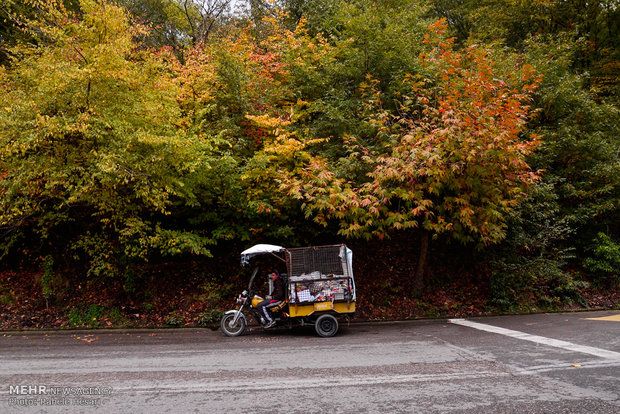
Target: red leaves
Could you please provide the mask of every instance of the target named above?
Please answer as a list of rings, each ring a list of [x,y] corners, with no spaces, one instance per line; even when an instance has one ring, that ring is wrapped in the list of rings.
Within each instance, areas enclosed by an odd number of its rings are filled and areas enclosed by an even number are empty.
[[[503,222],[506,209],[538,178],[538,174],[530,170],[524,158],[538,145],[537,137],[524,141],[520,135],[524,131],[528,116],[527,101],[541,79],[529,68],[522,68],[521,75],[524,86],[517,88],[510,85],[520,82],[510,75],[500,78],[487,51],[472,46],[462,53],[452,50],[453,39],[444,39],[445,21],[439,21],[430,27],[425,41],[435,47],[428,53],[421,55],[421,59],[435,75],[435,79],[422,82],[420,76],[406,75],[402,83],[411,89],[404,96],[397,113],[392,113],[383,108],[377,81],[369,77],[363,92],[372,98],[367,103],[371,121],[381,133],[377,136],[378,147],[363,147],[355,143],[355,154],[364,153],[362,160],[370,171],[367,175],[371,182],[362,184],[354,182],[348,183],[347,197],[343,197],[343,182],[319,189],[308,186],[305,198],[309,210],[320,211],[322,221],[331,217],[341,220],[343,233],[349,235],[371,231],[375,228],[407,229],[424,222],[424,227],[437,233],[451,232],[454,237],[469,241],[474,234],[483,244],[498,241],[504,235]],[[321,207],[324,194],[331,194],[328,199],[339,204],[332,210]],[[323,170],[313,176],[306,176],[315,184],[325,184]],[[417,97],[415,107],[408,95]],[[360,162],[354,155],[349,162]]]
[[[258,52],[251,53],[250,57],[251,61],[258,66],[257,73],[267,81],[273,81],[277,79],[284,79],[288,73],[288,69],[289,65],[282,60],[282,56],[276,54],[270,51],[260,53]]]

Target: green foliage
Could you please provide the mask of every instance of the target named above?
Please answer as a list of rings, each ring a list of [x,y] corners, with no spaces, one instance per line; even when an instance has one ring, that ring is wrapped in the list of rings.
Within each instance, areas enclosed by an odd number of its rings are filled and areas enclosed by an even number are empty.
[[[570,255],[558,257],[521,257],[519,262],[506,258],[493,263],[495,269],[490,281],[491,291],[491,304],[504,311],[513,311],[520,310],[525,306],[529,307],[536,306],[552,310],[566,303],[573,303],[586,307],[588,302],[583,298],[581,291],[588,287],[588,283],[569,273],[563,269],[567,260],[575,256]]]
[[[226,298],[233,294],[235,290],[235,286],[229,283],[219,284],[213,281],[207,281],[200,286],[203,293],[202,301],[210,303],[218,303],[222,298]]]
[[[340,156],[343,136],[348,135],[358,136],[365,134],[363,116],[359,110],[365,100],[360,88],[367,82],[367,75],[372,75],[379,83],[381,90],[386,93],[384,104],[391,108],[403,76],[407,73],[417,73],[420,69],[418,55],[422,50],[422,39],[428,22],[423,18],[424,8],[419,2],[408,0],[398,0],[389,2],[369,1],[312,1],[305,3],[305,15],[310,33],[320,33],[333,47],[322,61],[303,74],[295,73],[293,89],[296,96],[308,104],[303,110],[305,118],[298,129],[307,130],[315,138],[334,137],[320,149],[328,155]]]
[[[197,299],[209,310],[199,314],[195,322],[198,326],[211,328],[215,328],[219,327],[219,323],[223,314],[218,308],[224,300],[228,299],[233,296],[236,289],[236,285],[229,283],[219,284],[209,279],[200,286],[202,293]]]
[[[10,292],[6,292],[8,293],[1,293],[0,296],[0,304],[7,306],[12,304],[15,303],[15,296]]]
[[[71,327],[79,327],[98,328],[106,312],[106,308],[97,304],[85,305],[87,304],[81,304],[71,308],[68,312],[68,322]]]
[[[177,311],[173,311],[166,316],[164,321],[167,326],[172,327],[180,327],[184,325],[184,319],[182,315]]]
[[[617,46],[620,39],[620,11],[615,5],[614,0],[590,1],[578,0],[431,0],[431,9],[435,16],[446,18],[454,33],[463,41],[471,37],[476,41],[485,43],[500,42],[511,47],[520,48],[529,37],[535,34],[555,34],[566,31],[574,31],[580,37],[587,38],[599,53]]]
[[[561,241],[562,246],[572,248],[580,257],[573,261],[575,266],[584,261],[583,255],[599,231],[617,232],[618,214],[620,195],[620,161],[617,150],[620,145],[620,111],[617,104],[611,100],[599,98],[589,86],[591,78],[586,74],[579,74],[573,70],[575,54],[584,47],[585,39],[574,40],[572,35],[566,33],[555,36],[541,36],[526,41],[528,58],[544,77],[535,104],[539,109],[531,128],[537,131],[541,137],[540,149],[531,159],[532,165],[545,170],[544,181],[554,184],[552,190],[556,195],[558,215],[572,232],[571,238]],[[596,283],[604,281],[606,274],[595,274],[591,280]]]
[[[53,269],[53,259],[48,256],[45,260],[43,265],[44,273],[41,279],[42,292],[46,300],[53,294],[53,290],[51,284],[54,276]]]
[[[5,283],[1,282],[0,283],[0,304],[4,306],[6,306],[10,305],[14,303],[16,298],[14,293]]]
[[[67,314],[69,326],[74,327],[85,327],[94,329],[103,326],[112,326],[117,327],[127,325],[127,320],[121,311],[115,307],[111,308],[97,304],[92,304],[88,305],[82,303],[69,309]]]
[[[200,313],[197,320],[197,324],[202,327],[207,327],[209,328],[218,327],[221,319],[224,313],[216,309],[211,309],[211,310]]]
[[[552,306],[560,300],[578,300],[579,283],[568,266],[583,263],[598,279],[618,278],[613,254],[618,232],[620,109],[620,18],[614,1],[500,0],[365,1],[307,0],[250,1],[249,15],[233,17],[226,12],[228,0],[201,2],[172,0],[6,0],[0,7],[0,135],[0,257],[5,265],[44,263],[41,291],[48,301],[57,293],[56,272],[71,268],[76,280],[86,277],[115,283],[132,295],[141,289],[141,264],[191,255],[209,256],[217,242],[269,239],[288,245],[337,236],[383,237],[402,230],[422,229],[422,234],[487,245],[506,240],[493,254],[495,301],[510,306],[534,294]],[[426,26],[443,16],[455,41],[442,34],[443,24],[435,25],[425,39]],[[214,301],[225,286],[206,286],[205,298]]]
[[[565,247],[565,242],[574,234],[561,214],[557,196],[553,185],[543,183],[532,189],[531,194],[511,214],[506,241],[492,250],[491,263],[493,273],[491,279],[491,303],[503,310],[516,310],[525,305],[554,306],[570,301],[586,305],[579,291],[587,285],[565,269],[569,260],[574,259],[574,248]]]
[[[98,276],[118,273],[119,256],[137,260],[148,260],[152,255],[209,254],[208,247],[214,240],[206,231],[187,230],[189,223],[181,221],[171,222],[166,220],[173,208],[192,208],[200,205],[196,195],[208,182],[211,164],[221,163],[209,138],[190,135],[178,126],[180,111],[177,100],[178,86],[162,56],[137,50],[133,39],[141,30],[140,26],[131,25],[124,11],[114,5],[85,0],[81,3],[82,15],[78,19],[62,7],[49,7],[50,25],[40,27],[47,35],[36,45],[22,45],[11,50],[16,57],[9,69],[0,72],[0,87],[8,99],[0,114],[0,131],[2,170],[0,227],[7,233],[27,233],[44,242],[48,252],[59,254],[59,240],[78,256],[85,258],[91,275]]]
[[[124,6],[131,15],[138,21],[147,26],[148,30],[141,34],[141,43],[146,46],[155,47],[172,47],[178,54],[185,44],[184,40],[188,38],[189,28],[185,17],[182,13],[179,3],[173,0],[119,0],[118,4]]]
[[[43,262],[43,274],[40,281],[41,289],[44,298],[46,302],[46,308],[48,308],[50,300],[53,300],[58,292],[58,285],[61,280],[59,276],[54,272],[54,261],[51,256],[47,256]]]
[[[579,300],[578,290],[583,287],[576,276],[566,270],[584,260],[576,257],[590,248],[591,239],[601,230],[617,233],[620,167],[617,149],[620,145],[617,91],[620,79],[617,75],[619,27],[618,8],[611,6],[611,1],[585,2],[579,0],[559,1],[433,0],[431,10],[435,15],[446,17],[452,31],[462,46],[475,43],[490,44],[505,70],[518,61],[528,61],[543,77],[532,104],[535,115],[528,125],[529,130],[540,136],[540,147],[527,159],[533,168],[543,170],[542,183],[515,213],[508,223],[507,240],[494,252],[492,286],[495,303],[507,308],[541,299],[551,306],[565,300]]]
[[[616,284],[620,281],[620,244],[604,233],[599,233],[596,238],[592,241],[592,248],[591,257],[586,258],[584,262],[585,267],[591,272],[597,275],[597,279],[602,280],[606,280]]]
[[[120,310],[118,308],[114,308],[108,313],[108,317],[113,326],[123,326],[127,324],[127,320]]]
[[[118,327],[127,325],[127,320],[119,308],[111,308],[96,304],[87,305],[87,304],[82,303],[69,309],[67,314],[67,318],[70,326],[74,328],[89,328],[93,329],[110,326]]]

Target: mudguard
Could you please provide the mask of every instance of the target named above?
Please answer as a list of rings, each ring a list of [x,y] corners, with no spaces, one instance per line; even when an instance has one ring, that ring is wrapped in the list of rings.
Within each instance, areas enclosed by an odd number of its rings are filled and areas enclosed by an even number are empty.
[[[248,325],[247,323],[247,319],[244,313],[242,312],[241,311],[239,318],[244,320],[246,326]],[[229,314],[235,314],[240,312],[237,310],[230,310],[226,312],[225,311],[224,315]]]

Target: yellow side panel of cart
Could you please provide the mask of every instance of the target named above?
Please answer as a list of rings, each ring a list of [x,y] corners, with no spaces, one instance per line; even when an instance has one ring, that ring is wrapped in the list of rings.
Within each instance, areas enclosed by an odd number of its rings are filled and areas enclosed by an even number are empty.
[[[350,313],[355,312],[356,307],[356,303],[354,302],[336,302],[338,303],[334,303],[334,311],[338,312],[339,313]]]
[[[315,312],[331,311],[332,310],[338,313],[351,313],[355,312],[356,306],[355,302],[347,303],[349,302],[338,302],[334,303],[330,302],[319,302],[301,305],[289,304],[289,313],[291,317],[296,317],[307,316]]]
[[[316,302],[318,303],[314,303],[314,309],[317,311],[323,311],[332,310],[333,308],[333,303],[331,302]]]
[[[309,315],[314,312],[314,308],[313,304],[298,305],[290,304],[289,307],[289,313],[291,317],[296,317],[305,316]]]

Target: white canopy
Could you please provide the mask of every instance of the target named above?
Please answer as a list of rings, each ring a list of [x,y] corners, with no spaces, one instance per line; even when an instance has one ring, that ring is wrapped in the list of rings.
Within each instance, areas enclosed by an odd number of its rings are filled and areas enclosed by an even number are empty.
[[[245,266],[248,264],[250,259],[255,256],[270,253],[282,252],[286,248],[279,246],[267,244],[258,244],[245,250],[241,253],[241,264]]]

